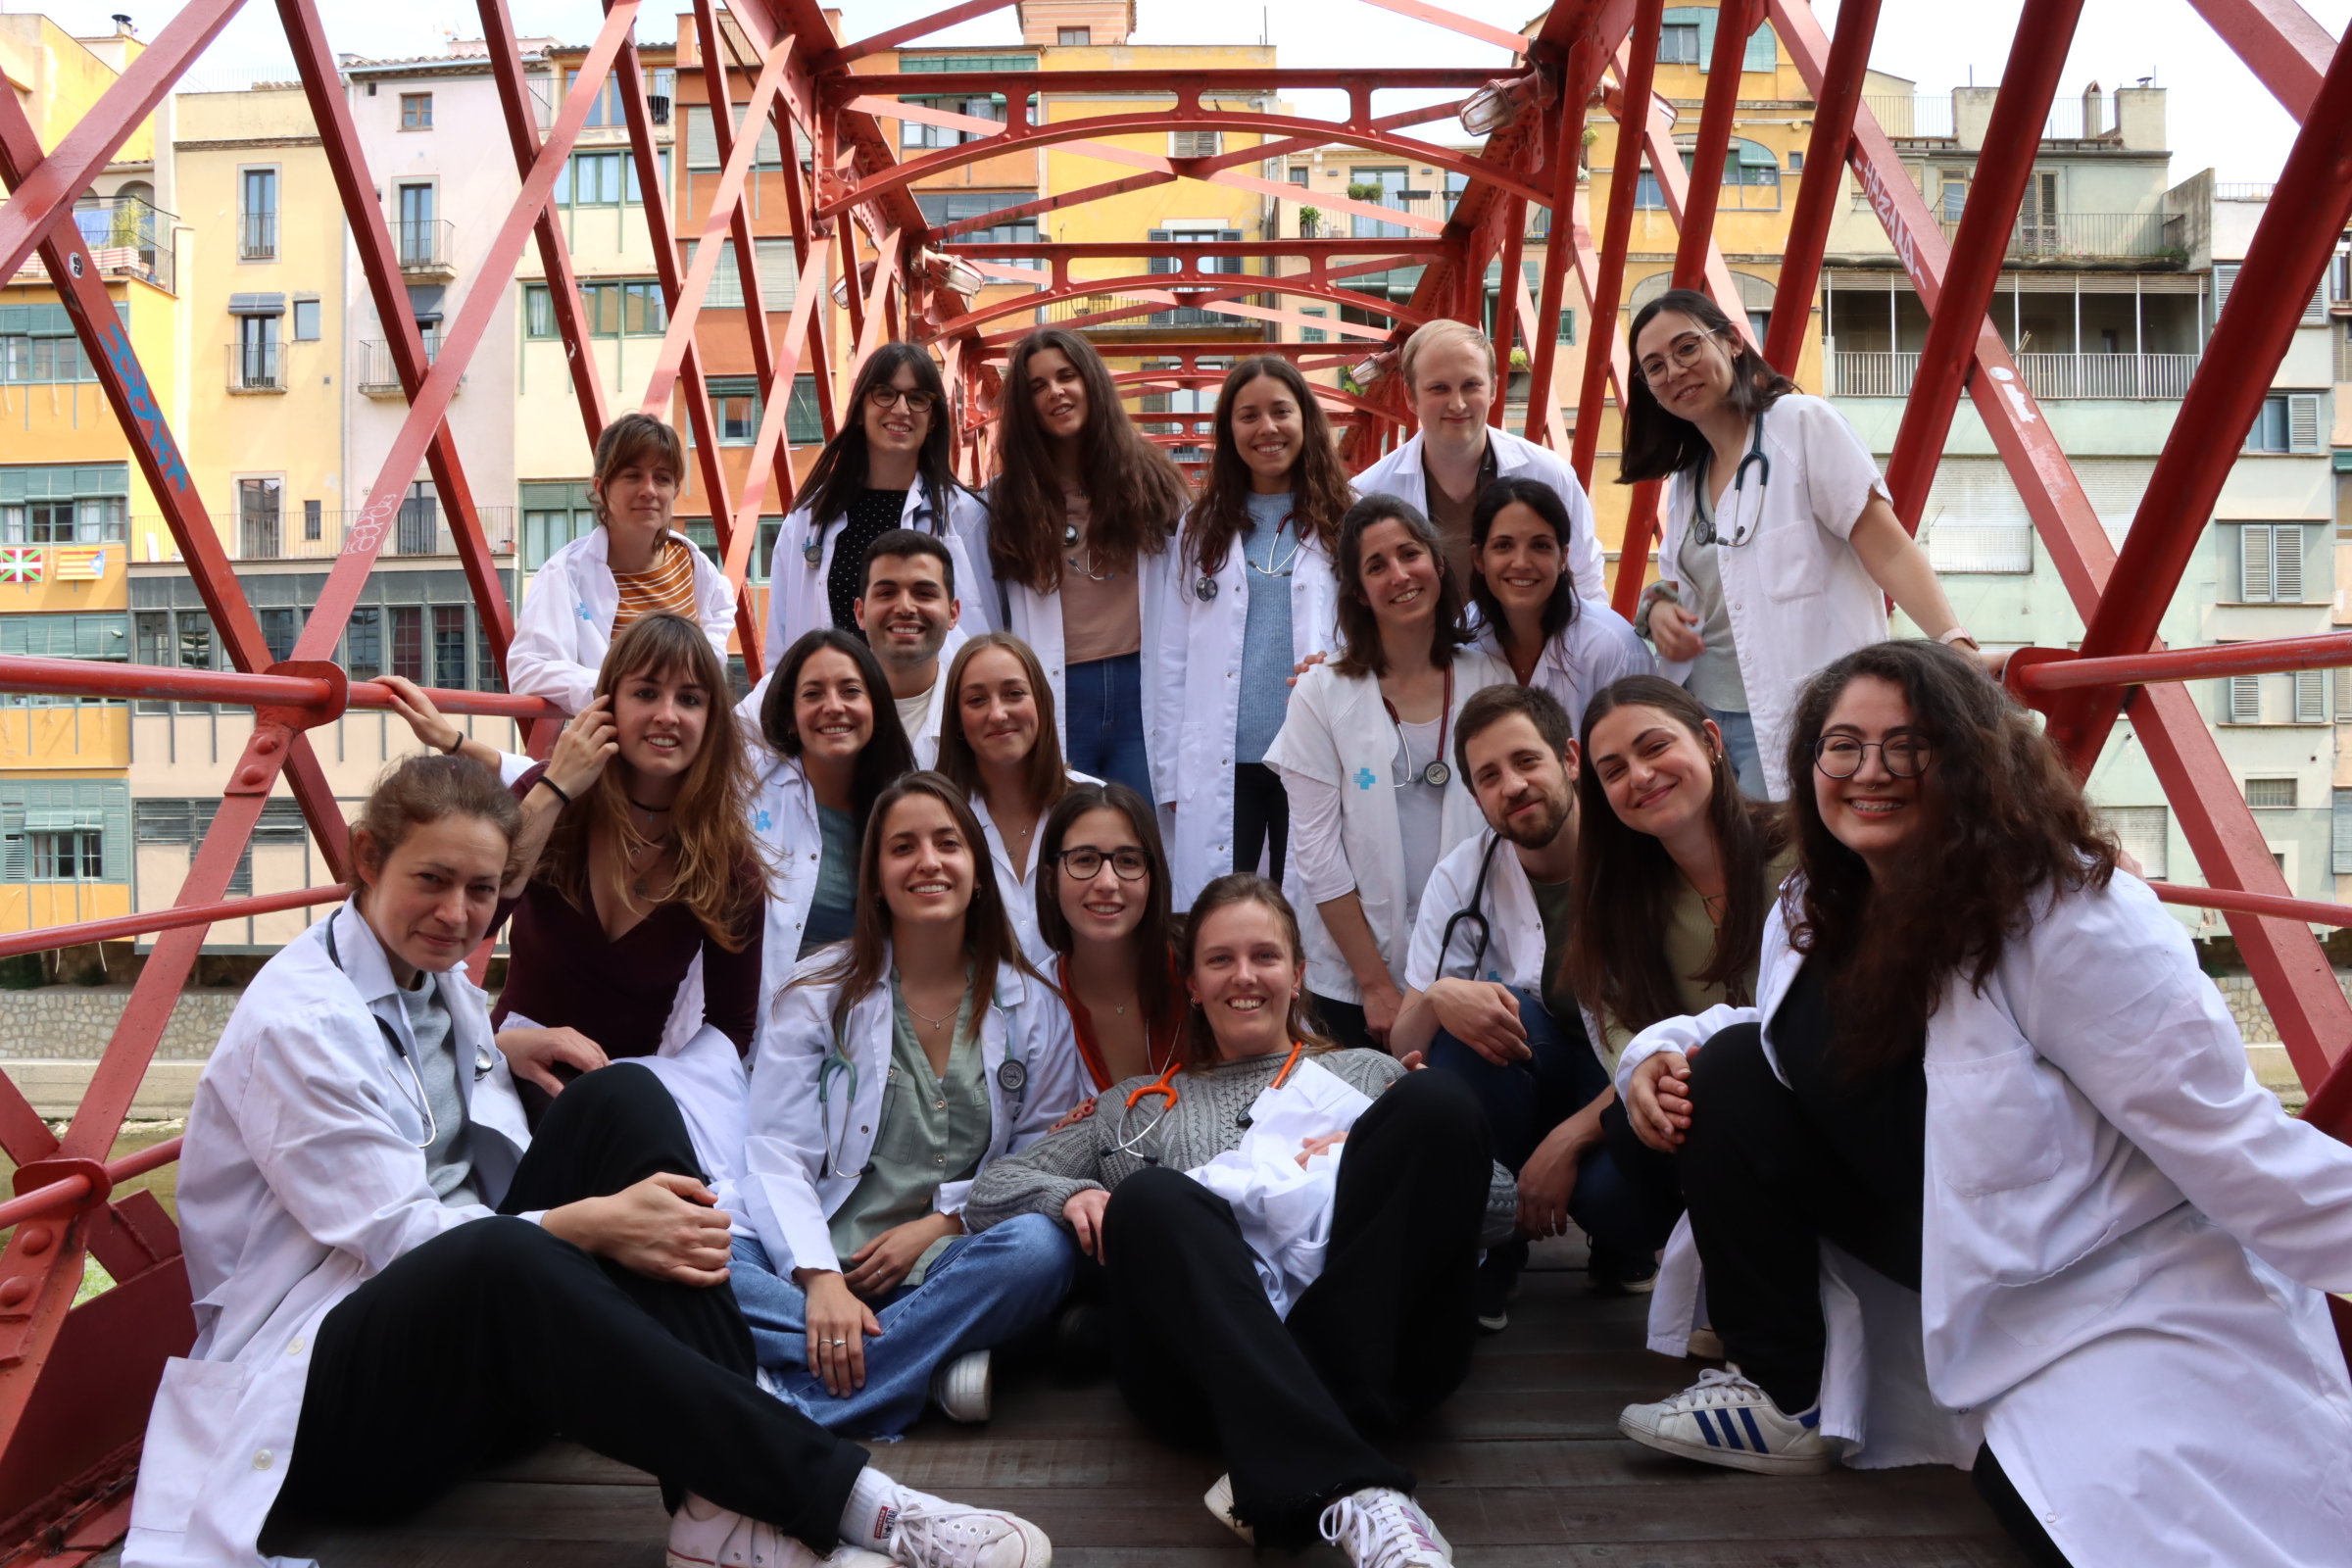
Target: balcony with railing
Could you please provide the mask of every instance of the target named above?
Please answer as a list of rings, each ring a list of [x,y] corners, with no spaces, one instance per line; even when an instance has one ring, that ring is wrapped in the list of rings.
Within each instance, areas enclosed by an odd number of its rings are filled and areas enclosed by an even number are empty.
[[[370,339],[359,342],[361,364],[356,377],[357,388],[364,396],[385,399],[401,398],[405,396],[389,341]],[[438,333],[427,333],[422,340],[427,366],[436,362],[442,339]],[[463,374],[458,385],[462,389],[465,383]]]
[[[239,257],[240,261],[269,261],[277,258],[277,214],[272,210],[248,210],[240,216],[238,229]]]
[[[455,276],[454,224],[451,220],[430,219],[400,220],[394,226],[399,264],[405,275],[446,278]]]
[[[136,196],[123,195],[108,198],[84,198],[74,205],[74,220],[81,239],[101,276],[137,277],[169,292],[176,292],[176,271],[173,233],[176,217]],[[37,251],[24,260],[14,278],[5,280],[21,285],[38,285],[47,281],[47,270]]]
[[[229,542],[232,559],[242,562],[330,560],[342,553],[350,529],[364,514],[357,511],[312,511],[298,506],[295,511],[256,510],[236,518]],[[448,515],[433,498],[414,497],[403,502],[380,552],[386,558],[454,557],[458,551]],[[476,509],[492,555],[505,557],[514,555],[515,508],[501,506]],[[161,518],[147,519],[158,534],[167,533]]]
[[[2038,401],[2089,400],[2175,401],[2184,398],[2200,358],[2194,354],[2026,354],[2016,356],[2017,368],[2028,390]],[[1830,356],[1829,396],[1907,398],[1918,367],[1918,353],[1834,351]]]
[[[284,393],[288,388],[285,372],[283,347],[277,340],[233,342],[226,345],[226,387],[230,393]]]
[[[2021,215],[2012,227],[2004,260],[2021,265],[2066,266],[2105,263],[2156,263],[2185,266],[2187,257],[2180,216],[2154,212],[2135,214],[2062,213],[2041,217]],[[1956,239],[1961,224],[1947,218],[1941,224],[1947,242]]]
[[[1184,306],[1168,309],[1161,302],[1119,296],[1097,296],[1088,298],[1058,300],[1036,309],[1036,324],[1086,328],[1089,317],[1149,308],[1149,314],[1127,316],[1102,323],[1102,330],[1136,330],[1212,326],[1250,328],[1263,325],[1252,318],[1202,307]]]

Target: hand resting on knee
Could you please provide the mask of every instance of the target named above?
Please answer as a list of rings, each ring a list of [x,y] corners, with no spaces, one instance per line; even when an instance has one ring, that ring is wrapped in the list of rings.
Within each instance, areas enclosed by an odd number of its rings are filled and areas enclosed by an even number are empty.
[[[715,1194],[694,1177],[662,1171],[609,1196],[579,1200],[546,1212],[541,1225],[551,1234],[648,1277],[707,1288],[729,1280],[729,1217],[715,1207]]]

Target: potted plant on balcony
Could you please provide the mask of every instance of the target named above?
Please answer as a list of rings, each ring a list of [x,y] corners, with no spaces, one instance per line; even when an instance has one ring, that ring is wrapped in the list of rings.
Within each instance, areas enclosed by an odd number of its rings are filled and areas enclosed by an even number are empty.
[[[1317,238],[1322,215],[1318,209],[1310,206],[1301,206],[1298,212],[1298,234],[1301,239]]]

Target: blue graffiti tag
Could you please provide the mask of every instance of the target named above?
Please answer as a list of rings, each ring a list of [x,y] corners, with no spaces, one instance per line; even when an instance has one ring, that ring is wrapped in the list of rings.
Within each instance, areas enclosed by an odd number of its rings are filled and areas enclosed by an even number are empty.
[[[150,385],[118,319],[109,319],[99,328],[104,355],[122,380],[127,405],[161,474],[179,492],[190,490],[192,481],[165,419],[157,406]]]

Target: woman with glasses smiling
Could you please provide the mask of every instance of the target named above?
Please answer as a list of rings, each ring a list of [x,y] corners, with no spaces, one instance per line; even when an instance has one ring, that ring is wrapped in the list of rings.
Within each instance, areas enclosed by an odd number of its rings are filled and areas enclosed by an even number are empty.
[[[1710,711],[1748,795],[1783,800],[1789,790],[1781,760],[1795,694],[1810,673],[1854,649],[1887,638],[1886,596],[1928,636],[1981,655],[1974,637],[1959,622],[1925,554],[1902,527],[1868,447],[1829,403],[1804,394],[1769,367],[1711,299],[1696,291],[1675,288],[1638,312],[1629,334],[1636,371],[1629,386],[1621,483],[1667,479],[1659,582],[1647,589],[1633,622],[1653,641],[1667,676],[1687,686]]]
[[[2038,722],[1952,650],[1912,639],[1867,647],[1827,666],[1798,695],[1787,752],[1800,862],[1764,927],[1755,1003],[1666,1020],[1635,1039],[1618,1069],[1637,1132],[1680,1169],[1712,1320],[1734,1364],[1667,1400],[1626,1408],[1620,1427],[1639,1443],[1703,1462],[1774,1474],[1932,1462],[1971,1467],[1990,1510],[2037,1568],[2122,1564],[2298,1565],[2345,1562],[2352,1491],[2352,1388],[2324,1293],[2352,1290],[2352,1153],[2254,1083],[2239,1031],[2180,924],[2133,874]],[[1652,1344],[1688,1320],[1690,1289],[1653,1299]]]
[[[1075,784],[1057,801],[1042,832],[1036,916],[1039,930],[1051,956],[1046,967],[1063,995],[1078,1053],[1097,1093],[1124,1079],[1154,1074],[1166,1065],[1177,1048],[1185,1007],[1182,984],[1173,967],[1175,917],[1171,914],[1168,871],[1154,813],[1143,797],[1123,784]]]
[[[773,545],[764,654],[769,667],[804,634],[829,625],[864,642],[854,608],[863,590],[866,548],[886,531],[905,528],[940,536],[951,554],[956,584],[980,583],[973,565],[987,556],[988,514],[983,500],[954,480],[944,381],[927,349],[895,341],[876,349],[856,379],[840,430],[820,453],[802,487],[803,502],[785,520]],[[961,629],[975,633],[990,629],[989,594],[971,593],[963,600]]]

